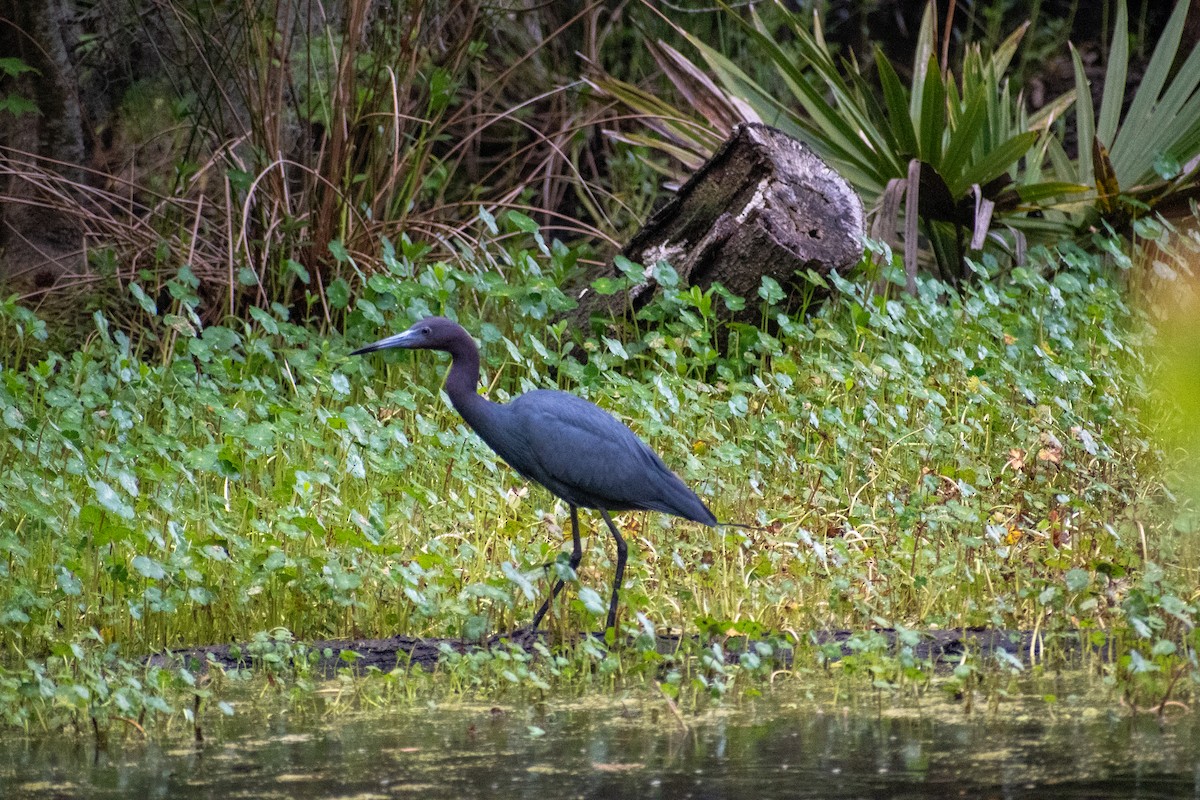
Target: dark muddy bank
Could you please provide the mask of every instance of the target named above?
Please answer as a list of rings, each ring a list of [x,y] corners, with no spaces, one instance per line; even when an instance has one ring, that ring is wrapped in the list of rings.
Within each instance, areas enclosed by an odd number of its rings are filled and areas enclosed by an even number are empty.
[[[586,635],[599,638],[601,634],[579,634],[570,639],[542,632],[517,631],[494,636],[485,642],[468,642],[461,639],[400,636],[377,639],[316,640],[302,644],[316,657],[316,670],[331,675],[346,667],[362,674],[372,668],[388,671],[397,667],[418,666],[432,670],[445,652],[465,653],[491,648],[516,645],[532,653],[537,641],[549,647],[570,646]],[[919,660],[931,659],[937,667],[958,665],[965,654],[985,662],[998,658],[1027,665],[1042,661],[1048,645],[1043,636],[1034,632],[984,629],[958,629],[920,631],[912,653]],[[158,666],[187,665],[197,669],[213,663],[227,669],[252,667],[261,662],[264,654],[261,645],[241,644],[216,645],[171,651],[149,657],[148,662]],[[837,646],[829,655],[851,656],[856,650],[850,645],[854,630],[813,631],[801,646]],[[1085,646],[1077,635],[1056,635],[1052,649],[1055,656],[1076,656],[1089,649],[1104,657],[1107,649]],[[728,662],[735,663],[741,653],[756,642],[743,636],[710,640],[721,643]],[[696,645],[698,635],[658,635],[658,651],[666,655],[677,651],[685,644]],[[883,629],[874,631],[886,641],[886,651],[897,652],[901,645],[896,630]],[[780,646],[780,639],[770,641],[781,667],[790,667],[793,651]]]

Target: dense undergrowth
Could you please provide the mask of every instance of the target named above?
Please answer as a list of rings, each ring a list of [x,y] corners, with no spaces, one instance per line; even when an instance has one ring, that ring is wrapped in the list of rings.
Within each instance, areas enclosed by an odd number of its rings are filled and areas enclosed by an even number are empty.
[[[9,353],[0,384],[0,654],[0,719],[23,727],[168,712],[221,687],[186,670],[145,669],[142,654],[199,644],[245,640],[267,671],[305,664],[300,640],[406,634],[479,640],[526,623],[549,584],[540,568],[570,542],[566,507],[513,473],[467,429],[438,391],[446,359],[429,353],[355,359],[347,351],[430,312],[455,315],[482,344],[486,391],[498,401],[535,387],[559,386],[589,398],[631,423],[708,502],[719,518],[762,526],[711,530],[653,513],[622,515],[632,550],[621,607],[628,646],[611,652],[594,642],[540,658],[513,651],[450,658],[432,677],[400,672],[386,678],[396,691],[547,687],[604,681],[659,682],[669,692],[722,693],[741,675],[771,674],[771,649],[794,647],[799,672],[825,662],[830,653],[809,644],[808,631],[841,627],[859,632],[847,673],[859,666],[879,686],[928,681],[932,666],[881,647],[870,630],[968,626],[1075,633],[1118,645],[1108,676],[1144,704],[1193,688],[1197,679],[1195,518],[1180,512],[1163,481],[1168,469],[1148,427],[1147,326],[1117,286],[1122,276],[1074,245],[1032,252],[1028,266],[957,288],[927,279],[914,297],[834,279],[829,300],[799,319],[766,312],[760,326],[721,328],[713,304],[738,301],[716,291],[674,288],[669,267],[656,267],[664,292],[640,329],[578,347],[554,314],[570,304],[559,287],[573,271],[576,253],[536,237],[529,252],[508,241],[453,263],[426,263],[423,247],[405,241],[357,296],[328,291],[345,313],[345,335],[328,336],[289,322],[286,308],[201,330],[187,271],[172,284],[169,308],[134,290],[147,316],[135,340],[97,315],[94,332],[71,353],[40,353],[44,325],[15,303],[0,308]],[[577,586],[562,596],[549,626],[559,633],[600,628],[612,567],[607,539],[585,515],[590,531]],[[647,634],[670,629],[703,634],[695,659],[662,663]],[[770,641],[725,668],[719,644],[730,632]],[[1030,666],[965,661],[955,679]],[[778,288],[766,283],[755,300],[782,301]]]

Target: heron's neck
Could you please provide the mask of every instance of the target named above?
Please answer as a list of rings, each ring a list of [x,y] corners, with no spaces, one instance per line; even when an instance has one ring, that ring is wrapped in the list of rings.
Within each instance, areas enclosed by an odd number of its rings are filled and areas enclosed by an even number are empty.
[[[478,350],[472,341],[456,343],[448,351],[452,358],[452,365],[445,382],[445,390],[456,410],[473,429],[487,426],[487,421],[496,405],[477,393],[480,375],[480,363]]]

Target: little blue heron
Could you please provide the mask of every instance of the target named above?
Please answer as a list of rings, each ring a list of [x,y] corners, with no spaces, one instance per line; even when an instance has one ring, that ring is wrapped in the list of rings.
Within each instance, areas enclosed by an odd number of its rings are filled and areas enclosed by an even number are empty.
[[[665,512],[709,526],[717,526],[718,520],[693,491],[640,439],[622,422],[592,403],[560,390],[533,390],[505,404],[491,402],[476,392],[480,375],[479,351],[474,341],[460,325],[443,317],[427,317],[405,331],[353,351],[357,355],[392,348],[440,350],[450,354],[452,362],[444,387],[452,403],[464,420],[500,457],[525,478],[542,485],[569,505],[574,546],[568,563],[574,572],[582,559],[578,508],[596,509],[600,513],[616,541],[617,561],[606,627],[615,629],[618,600],[627,556],[626,542],[608,512],[635,510]],[[531,622],[535,631],[564,584],[560,578]]]

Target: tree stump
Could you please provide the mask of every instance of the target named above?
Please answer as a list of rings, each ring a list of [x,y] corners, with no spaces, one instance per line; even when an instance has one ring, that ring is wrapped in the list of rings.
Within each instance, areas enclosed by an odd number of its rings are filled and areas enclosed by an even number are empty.
[[[587,286],[577,296],[578,306],[570,315],[574,323],[586,326],[593,316],[617,316],[635,312],[650,301],[656,288],[650,267],[663,260],[677,271],[683,284],[706,288],[717,282],[749,303],[737,316],[720,309],[728,318],[754,322],[760,318],[756,303],[763,275],[778,281],[794,307],[813,290],[806,271],[812,270],[823,277],[833,271],[846,272],[858,263],[863,252],[864,214],[861,200],[847,182],[801,142],[769,126],[751,123],[737,125],[730,139],[683,185],[669,203],[656,212],[620,253],[634,263],[646,265],[645,281],[617,294],[602,295]],[[615,263],[609,263],[600,276],[620,277]]]

